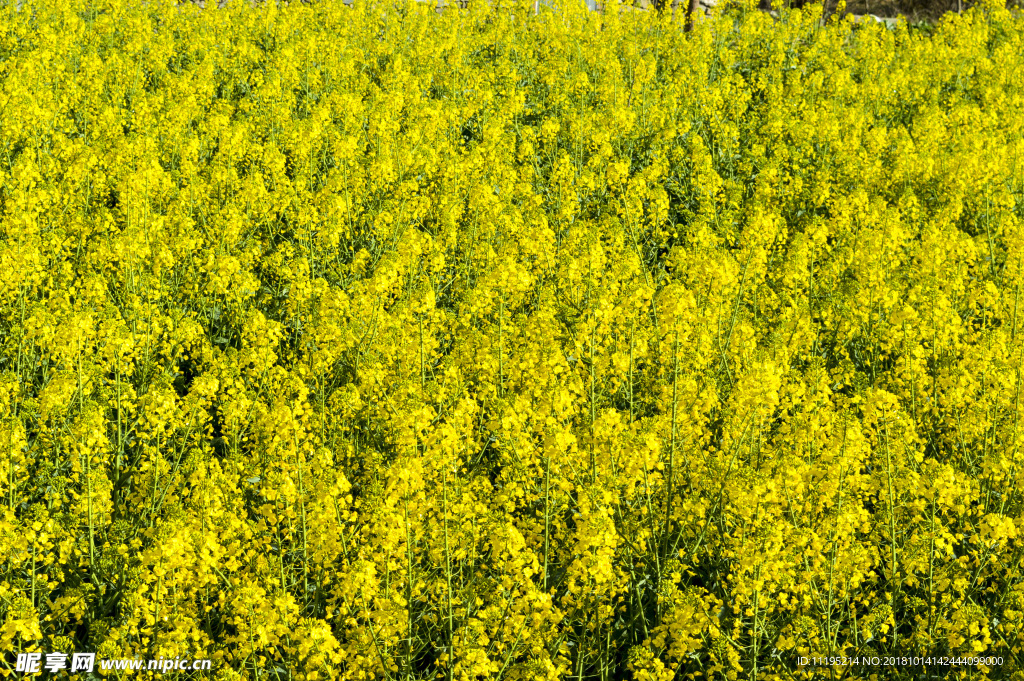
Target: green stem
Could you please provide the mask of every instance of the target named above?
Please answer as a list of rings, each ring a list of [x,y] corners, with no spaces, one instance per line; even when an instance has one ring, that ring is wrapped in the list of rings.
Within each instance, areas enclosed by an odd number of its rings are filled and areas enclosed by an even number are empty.
[[[665,524],[663,534],[662,562],[668,559],[668,546],[671,523],[671,515],[673,502],[675,463],[677,413],[678,393],[678,384],[679,362],[678,349],[679,343],[678,328],[675,332],[675,337],[673,346],[674,354],[673,381],[672,420],[670,434],[670,452],[668,470],[667,492]]]
[[[447,468],[443,468],[442,475],[443,527],[446,576],[447,588],[446,595],[448,638],[448,651],[449,657],[446,675],[447,681],[453,681],[454,663],[454,634],[451,592],[452,586],[452,576],[448,528],[447,478]]]

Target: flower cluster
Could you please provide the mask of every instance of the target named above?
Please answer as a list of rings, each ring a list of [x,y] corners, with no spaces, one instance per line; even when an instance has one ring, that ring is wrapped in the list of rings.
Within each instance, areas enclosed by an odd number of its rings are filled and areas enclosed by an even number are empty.
[[[1024,80],[1024,24],[991,2],[944,20],[930,33],[833,19],[821,26],[821,6],[784,11],[777,21],[746,2],[726,3],[688,32],[683,17],[494,1],[439,15],[425,3],[229,3],[223,9],[111,0],[0,0],[0,650],[94,652],[105,658],[210,658],[213,669],[179,677],[330,679],[811,679],[822,670],[796,667],[797,657],[959,656],[1003,662],[952,671],[995,680],[1024,674],[1024,426],[1020,409],[1024,345]],[[889,668],[887,678],[912,678],[921,669]],[[845,672],[865,679],[881,670],[860,666]]]

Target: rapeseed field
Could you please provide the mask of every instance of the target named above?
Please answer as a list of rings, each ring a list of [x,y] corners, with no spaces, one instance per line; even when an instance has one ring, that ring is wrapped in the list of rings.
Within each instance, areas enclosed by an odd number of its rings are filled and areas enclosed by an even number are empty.
[[[496,0],[438,14],[432,5],[405,1],[178,8],[171,1],[0,1],[0,648],[4,678],[325,680],[1024,679],[1024,425],[1021,412],[1024,327],[1024,22],[990,1],[943,20],[929,33],[822,17],[820,4],[770,16],[741,1],[686,30],[686,17]],[[116,670],[101,659],[208,659],[210,669]],[[94,655],[90,670],[69,665],[73,653]]]

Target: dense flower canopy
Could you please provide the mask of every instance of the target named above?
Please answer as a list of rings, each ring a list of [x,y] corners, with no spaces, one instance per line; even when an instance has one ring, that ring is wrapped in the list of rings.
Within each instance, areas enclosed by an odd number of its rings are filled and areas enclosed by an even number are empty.
[[[211,657],[215,679],[706,679],[917,678],[923,667],[799,667],[799,657],[941,656],[970,661],[941,673],[1018,680],[1024,672],[1024,452],[1019,410],[1024,339],[1016,340],[1024,249],[1024,25],[991,3],[943,20],[932,34],[834,20],[821,27],[819,5],[772,17],[740,4],[685,32],[683,18],[494,2],[438,15],[429,4],[356,2],[176,9],[171,2],[4,0],[0,9],[0,642],[9,675],[15,651],[95,651],[99,657]]]

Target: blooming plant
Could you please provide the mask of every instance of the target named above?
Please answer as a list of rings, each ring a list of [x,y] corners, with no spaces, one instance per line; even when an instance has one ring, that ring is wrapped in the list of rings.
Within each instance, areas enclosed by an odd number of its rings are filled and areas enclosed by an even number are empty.
[[[991,2],[943,20],[931,34],[820,17],[820,7],[785,10],[777,21],[742,1],[685,31],[685,17],[496,1],[445,12],[411,1],[178,7],[170,1],[0,0],[0,640],[5,676],[15,676],[13,652],[95,652],[99,657],[210,658],[211,670],[175,672],[184,679],[709,679],[920,678],[934,662],[950,678],[1020,679],[1024,673],[1024,433],[1020,412],[1024,342],[1024,80],[1024,24]],[[933,659],[881,668],[864,661],[889,656]],[[861,659],[844,667],[798,660]]]

